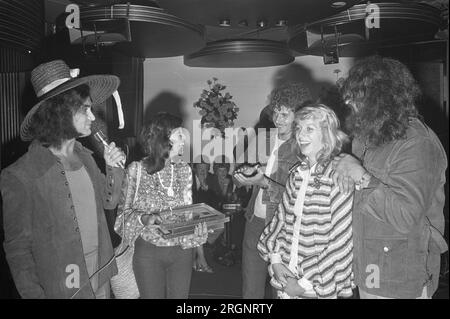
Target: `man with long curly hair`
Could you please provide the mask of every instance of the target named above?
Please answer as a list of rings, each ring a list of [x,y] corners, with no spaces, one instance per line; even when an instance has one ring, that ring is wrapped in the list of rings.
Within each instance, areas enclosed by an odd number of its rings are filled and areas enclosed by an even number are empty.
[[[297,110],[310,103],[312,99],[309,90],[301,83],[288,83],[274,89],[271,94],[270,101],[270,106],[273,122],[277,130],[276,136],[271,137],[270,144],[274,145],[270,151],[270,156],[266,157],[258,151],[258,162],[263,166],[244,166],[236,171],[235,178],[238,184],[248,186],[254,186],[245,216],[247,220],[244,233],[242,256],[243,299],[260,299],[264,298],[266,280],[268,273],[268,265],[259,255],[257,248],[258,240],[266,225],[271,221],[283,193],[290,169],[298,160],[297,156],[299,151],[293,133],[294,115]]]
[[[420,92],[418,85],[405,65],[394,59],[373,56],[363,59],[354,65],[343,85],[343,96],[352,113],[347,119],[348,128],[353,137],[352,147],[354,156],[344,155],[336,159],[334,180],[346,192],[354,182],[356,186],[353,221],[355,282],[359,286],[360,298],[431,298],[438,285],[440,265],[440,254],[449,249],[443,237],[444,225],[443,209],[445,200],[444,189],[447,160],[443,146],[433,131],[423,123],[415,104]]]

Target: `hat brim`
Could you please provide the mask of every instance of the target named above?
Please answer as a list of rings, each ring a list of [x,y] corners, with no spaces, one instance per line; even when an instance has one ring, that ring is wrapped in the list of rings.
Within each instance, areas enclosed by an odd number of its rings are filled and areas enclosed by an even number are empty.
[[[41,97],[38,103],[31,108],[26,115],[20,127],[20,136],[23,141],[31,141],[34,137],[30,131],[33,116],[36,113],[43,102],[60,94],[83,84],[87,84],[90,89],[90,96],[92,101],[92,105],[94,106],[102,103],[116,91],[120,83],[119,77],[112,75],[91,75],[85,77],[72,79],[58,86]]]

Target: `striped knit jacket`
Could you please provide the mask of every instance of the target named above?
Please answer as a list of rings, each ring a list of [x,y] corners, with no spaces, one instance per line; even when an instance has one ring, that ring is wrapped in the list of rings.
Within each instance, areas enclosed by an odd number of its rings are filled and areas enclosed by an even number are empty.
[[[353,251],[352,232],[352,215],[353,193],[346,195],[340,192],[338,186],[334,185],[331,177],[332,167],[329,163],[322,169],[312,169],[306,173],[307,168],[303,165],[298,164],[292,168],[285,190],[274,217],[264,230],[257,245],[260,255],[265,261],[274,263],[281,262],[293,271],[292,266],[294,262],[295,274],[312,285],[312,297],[324,298],[350,297],[354,288],[352,268]],[[291,250],[297,237],[298,246],[294,245],[298,250],[298,258],[295,256],[291,264]],[[294,209],[298,195],[303,201],[303,209],[299,205],[295,211]],[[277,289],[282,290],[281,284],[272,278],[271,284]],[[304,197],[300,195],[303,181],[302,175],[309,179],[303,186]]]

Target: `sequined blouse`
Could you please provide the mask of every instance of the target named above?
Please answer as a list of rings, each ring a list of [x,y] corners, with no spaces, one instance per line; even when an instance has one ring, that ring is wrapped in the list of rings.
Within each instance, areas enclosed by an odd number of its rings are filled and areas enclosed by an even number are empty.
[[[179,245],[183,248],[192,248],[200,244],[192,235],[168,239],[162,238],[160,234],[155,228],[141,225],[140,216],[145,213],[156,212],[163,210],[180,206],[192,204],[192,171],[188,164],[184,162],[174,163],[169,163],[160,171],[152,174],[148,174],[141,162],[132,162],[127,169],[127,177],[122,188],[121,198],[118,207],[118,216],[117,216],[114,229],[122,238],[126,243],[133,246],[136,239],[140,236],[145,240],[157,246],[175,246]],[[139,184],[137,192],[136,191],[138,168],[141,164],[141,171]],[[163,214],[163,223],[165,218]],[[185,218],[189,219],[189,215]]]

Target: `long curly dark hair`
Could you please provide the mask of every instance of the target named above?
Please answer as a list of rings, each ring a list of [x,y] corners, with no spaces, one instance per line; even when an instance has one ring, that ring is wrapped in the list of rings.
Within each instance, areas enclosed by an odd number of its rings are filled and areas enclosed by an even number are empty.
[[[183,121],[178,117],[164,112],[160,112],[150,119],[148,123],[143,127],[139,136],[138,141],[145,155],[143,161],[143,165],[149,174],[155,173],[163,169],[172,147],[170,140],[171,131],[176,128],[181,127]]]
[[[272,111],[277,108],[284,106],[292,110],[294,113],[302,107],[312,102],[312,97],[310,92],[308,88],[299,82],[288,82],[276,88],[271,92],[270,97],[270,106]]]
[[[350,70],[348,78],[344,81],[341,91],[344,100],[353,110],[346,120],[347,128],[352,136],[356,137],[371,145],[378,146],[404,137],[411,117],[418,117],[418,112],[415,103],[420,94],[419,86],[406,66],[397,60],[376,55],[359,60]]]
[[[84,102],[90,95],[90,89],[88,85],[83,84],[44,101],[41,105],[38,110],[33,116],[31,124],[31,131],[33,135],[42,145],[47,147],[51,146],[56,148],[60,148],[63,142],[70,139],[78,137],[80,135],[75,128],[73,124],[73,116],[82,106]]]

